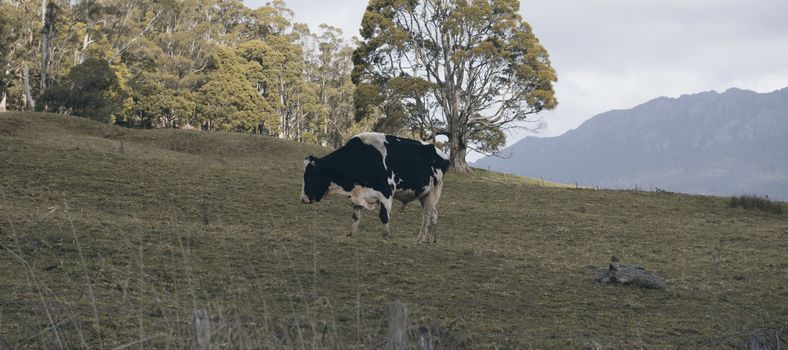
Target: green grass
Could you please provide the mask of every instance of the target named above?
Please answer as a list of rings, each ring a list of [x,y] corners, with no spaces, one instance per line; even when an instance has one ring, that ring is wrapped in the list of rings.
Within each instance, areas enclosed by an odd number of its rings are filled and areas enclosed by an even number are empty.
[[[413,335],[423,326],[432,334],[436,349],[471,348],[579,348],[596,343],[603,348],[742,348],[753,328],[766,330],[768,344],[786,346],[785,326],[788,322],[788,216],[728,207],[728,199],[677,194],[564,188],[526,179],[479,171],[470,176],[447,175],[441,203],[437,245],[414,242],[421,221],[417,204],[393,215],[391,240],[383,240],[376,213],[364,212],[360,235],[348,239],[351,207],[346,198],[333,197],[312,206],[299,204],[303,157],[328,152],[324,149],[259,136],[172,130],[135,130],[112,127],[76,118],[46,114],[5,113],[0,115],[0,348],[178,348],[194,347],[193,309],[205,309],[210,316],[212,348],[380,348],[385,346],[387,303],[396,298],[407,304]],[[641,265],[668,280],[667,292],[596,284],[594,266],[606,266],[612,254],[624,262]]]

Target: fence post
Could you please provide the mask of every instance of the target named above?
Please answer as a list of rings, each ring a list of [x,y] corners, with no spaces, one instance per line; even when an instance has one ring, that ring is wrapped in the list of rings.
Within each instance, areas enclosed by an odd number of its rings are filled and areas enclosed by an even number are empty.
[[[193,317],[195,332],[195,337],[196,349],[201,350],[205,350],[209,349],[210,335],[210,320],[206,309],[193,309]]]
[[[407,330],[408,326],[407,313],[407,305],[398,300],[394,300],[388,304],[389,319],[388,340],[387,350],[405,350],[407,347]]]
[[[432,343],[431,336],[429,330],[425,327],[423,326],[419,328],[419,337],[417,349],[422,350],[432,350]]]

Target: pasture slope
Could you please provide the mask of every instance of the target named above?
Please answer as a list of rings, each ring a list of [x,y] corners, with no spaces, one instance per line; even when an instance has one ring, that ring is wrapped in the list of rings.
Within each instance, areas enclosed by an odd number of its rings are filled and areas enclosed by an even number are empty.
[[[534,181],[479,171],[470,176],[447,175],[440,211],[437,245],[415,243],[420,217],[417,204],[393,213],[393,239],[383,240],[375,213],[364,212],[360,236],[347,238],[351,208],[346,198],[334,197],[312,206],[299,204],[303,158],[310,153],[325,154],[325,149],[259,136],[174,130],[131,130],[60,115],[4,112],[0,122],[0,349],[114,349],[175,349],[196,347],[198,333],[215,349],[300,348],[360,349],[385,347],[387,302],[396,299],[408,304],[412,349],[418,333],[430,333],[434,349],[671,348],[739,348],[748,345],[748,336],[758,333],[768,346],[786,348],[788,317],[788,216],[727,207],[727,199],[677,194],[564,188],[537,185]],[[639,264],[666,278],[670,287],[663,291],[597,284],[593,266],[606,266],[613,254],[624,263]],[[195,331],[193,315],[207,312],[210,334]]]

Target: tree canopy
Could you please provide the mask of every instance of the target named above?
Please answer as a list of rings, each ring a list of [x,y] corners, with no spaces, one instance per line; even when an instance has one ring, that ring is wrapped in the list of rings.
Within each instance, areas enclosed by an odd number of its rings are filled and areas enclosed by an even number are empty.
[[[356,88],[356,119],[361,119],[376,110],[383,116],[377,126],[388,129],[404,128],[424,139],[434,139],[442,135],[448,139],[452,167],[459,172],[471,171],[464,159],[468,148],[474,148],[482,152],[493,152],[504,145],[506,128],[520,126],[530,116],[556,106],[553,87],[557,77],[550,64],[547,52],[541,45],[528,24],[519,16],[519,0],[370,0],[362,21],[362,41],[354,53],[352,78]]]
[[[240,0],[132,1],[106,0],[67,1],[63,0],[17,0],[0,2],[0,49],[2,109],[62,112],[131,127],[158,127],[193,128],[257,133],[330,146],[339,146],[355,123],[353,117],[353,90],[350,78],[352,49],[340,30],[326,25],[313,32],[306,25],[292,22],[293,12],[280,0],[276,0],[256,9],[248,9]]]

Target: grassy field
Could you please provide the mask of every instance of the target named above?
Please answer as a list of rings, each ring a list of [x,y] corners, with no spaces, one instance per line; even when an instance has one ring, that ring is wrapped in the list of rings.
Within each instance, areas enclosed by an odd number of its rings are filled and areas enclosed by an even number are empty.
[[[328,152],[324,149],[253,135],[171,130],[130,130],[59,115],[3,113],[0,119],[0,349],[110,349],[193,348],[196,344],[193,310],[205,310],[209,316],[211,349],[298,348],[365,349],[386,347],[387,303],[396,298],[408,305],[413,349],[417,333],[429,332],[435,349],[666,348],[744,348],[752,331],[760,329],[768,346],[788,347],[788,216],[728,207],[728,199],[679,194],[563,188],[525,179],[477,170],[472,176],[448,175],[441,201],[437,244],[416,244],[415,239],[420,223],[418,204],[394,213],[391,240],[384,240],[376,213],[364,212],[359,236],[347,238],[352,207],[346,198],[334,197],[312,206],[299,204],[303,157]],[[595,267],[606,266],[614,254],[624,263],[639,264],[667,279],[667,291],[595,283]]]

